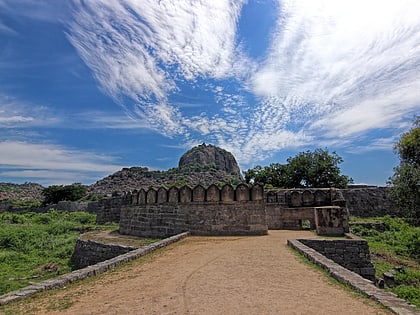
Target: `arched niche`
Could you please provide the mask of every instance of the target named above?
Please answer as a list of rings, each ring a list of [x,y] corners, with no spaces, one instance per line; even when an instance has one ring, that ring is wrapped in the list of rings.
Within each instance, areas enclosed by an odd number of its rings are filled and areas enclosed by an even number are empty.
[[[198,185],[193,188],[193,192],[192,193],[193,197],[192,197],[194,202],[204,202],[205,200],[205,190],[203,186],[199,185]]]
[[[249,188],[246,184],[242,183],[240,184],[238,184],[235,191],[236,201],[249,201],[250,199],[250,193]]]
[[[146,204],[146,191],[144,189],[140,189],[139,193],[138,194],[138,204]]]
[[[209,186],[206,192],[206,201],[211,202],[216,202],[220,201],[220,189],[214,184],[213,184]]]
[[[255,184],[251,189],[251,200],[254,201],[262,201],[264,198],[264,193],[263,186],[259,184]]]
[[[168,191],[168,201],[171,203],[178,203],[179,201],[179,189],[177,187],[173,186]]]
[[[317,206],[325,206],[330,204],[330,200],[329,193],[325,190],[323,190],[319,189],[315,191],[314,196],[314,204]]]
[[[221,200],[224,201],[234,201],[234,197],[235,193],[233,188],[230,184],[226,184],[222,187],[221,192]]]
[[[160,187],[157,192],[157,202],[160,203],[166,203],[168,200],[168,193],[165,187]]]
[[[302,194],[302,200],[303,206],[307,207],[309,206],[313,206],[314,204],[314,196],[313,192],[309,190],[305,190]]]
[[[192,200],[192,190],[189,186],[185,185],[181,187],[179,191],[180,197],[180,202],[183,203],[191,202]]]
[[[146,203],[148,204],[152,204],[156,203],[157,199],[157,191],[154,189],[152,188],[148,190],[146,196]]]
[[[131,204],[136,205],[138,204],[138,192],[139,191],[135,190],[132,192],[131,199]]]
[[[290,195],[290,202],[292,207],[301,207],[302,205],[302,196],[300,192],[298,191],[292,191]]]

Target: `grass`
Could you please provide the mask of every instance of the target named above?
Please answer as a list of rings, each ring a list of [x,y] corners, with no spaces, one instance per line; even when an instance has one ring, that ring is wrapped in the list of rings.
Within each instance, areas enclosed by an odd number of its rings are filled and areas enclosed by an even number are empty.
[[[176,244],[171,244],[166,247],[158,249],[150,253],[135,260],[129,261],[110,270],[104,273],[83,279],[69,284],[64,287],[43,291],[40,292],[23,300],[0,306],[0,314],[10,315],[21,314],[45,313],[47,311],[63,311],[71,307],[74,303],[78,301],[80,296],[87,295],[94,289],[92,285],[100,283],[106,285],[118,281],[125,281],[134,276],[132,271],[136,266],[152,262],[160,255],[178,245]],[[185,239],[179,242],[185,242]]]
[[[385,289],[397,294],[401,298],[420,308],[420,227],[413,226],[402,219],[387,216],[370,219],[366,219],[352,218],[351,222],[357,225],[352,225],[351,232],[362,237],[368,241],[373,263],[376,269],[376,277],[383,278],[383,273],[391,270],[395,270],[395,276],[396,284],[394,287]],[[385,228],[384,231],[378,231],[373,228],[369,229],[364,226],[356,224],[360,222],[382,222]]]
[[[95,215],[82,212],[67,213],[53,210],[47,213],[36,213],[32,212],[22,213],[14,213],[6,212],[0,214],[0,294],[19,289],[28,285],[32,282],[39,282],[71,271],[70,259],[77,239],[82,232],[95,229],[117,229],[117,224],[95,225]]]

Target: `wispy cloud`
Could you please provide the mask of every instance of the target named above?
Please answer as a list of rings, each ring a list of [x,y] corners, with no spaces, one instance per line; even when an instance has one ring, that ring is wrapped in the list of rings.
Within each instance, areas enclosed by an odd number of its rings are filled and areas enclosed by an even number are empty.
[[[81,182],[94,182],[99,177],[116,171],[122,167],[114,163],[114,158],[109,156],[105,156],[79,150],[74,150],[60,146],[51,144],[37,144],[25,142],[4,141],[0,143],[0,170],[8,168],[8,171],[0,171],[0,176],[9,176],[27,178],[38,178],[39,182],[49,184],[58,182],[66,183],[69,178],[77,178],[79,173]]]
[[[168,103],[168,95],[177,89],[177,81],[194,81],[198,77],[208,77],[220,79],[241,73],[245,68],[244,62],[237,60],[235,41],[237,20],[243,3],[224,0],[208,2],[182,1],[175,2],[137,1],[116,1],[76,2],[75,19],[70,25],[69,39],[77,49],[81,57],[93,71],[96,78],[105,91],[132,114],[147,119],[157,128],[168,135],[186,132],[183,125],[180,112]]]
[[[416,0],[379,1],[287,0],[279,1],[277,25],[271,39],[269,50],[256,61],[245,55],[238,43],[237,25],[245,1],[218,0],[209,2],[133,0],[111,1],[74,1],[73,21],[69,23],[68,37],[84,61],[91,69],[102,89],[121,105],[132,118],[147,122],[148,126],[168,136],[183,135],[186,143],[214,142],[232,151],[242,164],[265,158],[282,149],[330,144],[348,146],[358,137],[373,129],[392,128],[398,133],[402,124],[420,109],[420,22],[418,18],[420,3]],[[188,106],[177,106],[170,96],[182,92],[182,84],[188,84],[214,95],[214,111],[190,114]]]
[[[417,13],[420,9],[420,3],[416,1],[315,1],[302,1],[281,1],[281,17],[278,21],[278,29],[273,37],[273,44],[264,65],[253,77],[253,92],[263,97],[284,96],[284,105],[290,114],[303,118],[303,126],[308,127],[311,133],[332,138],[345,137],[364,132],[373,128],[385,128],[397,123],[419,108],[420,101],[418,91],[420,87],[420,24]]]

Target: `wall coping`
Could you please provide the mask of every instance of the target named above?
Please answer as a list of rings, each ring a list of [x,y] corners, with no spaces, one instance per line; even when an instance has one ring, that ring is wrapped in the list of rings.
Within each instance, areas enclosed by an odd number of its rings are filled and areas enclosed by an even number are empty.
[[[414,315],[419,314],[416,310],[416,308],[404,300],[399,298],[393,293],[382,290],[376,287],[372,281],[368,280],[353,272],[343,267],[311,248],[298,241],[297,239],[287,240],[288,245],[302,254],[311,261],[325,270],[334,278],[340,282],[348,285],[357,291],[364,293],[370,298],[378,302],[398,314],[407,315]]]
[[[55,278],[32,284],[28,286],[15,291],[12,291],[0,296],[0,306],[7,304],[11,302],[26,298],[42,291],[63,287],[67,284],[92,276],[98,275],[129,261],[139,258],[156,250],[162,248],[180,240],[190,235],[190,232],[185,232],[180,234],[167,238],[155,243],[135,249],[127,253],[84,268],[73,271]]]

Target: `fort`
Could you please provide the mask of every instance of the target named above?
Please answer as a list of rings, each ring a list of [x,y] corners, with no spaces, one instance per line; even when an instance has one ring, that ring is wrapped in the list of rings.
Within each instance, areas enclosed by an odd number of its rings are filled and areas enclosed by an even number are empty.
[[[242,183],[234,187],[226,183],[221,188],[213,184],[206,188],[200,185],[192,188],[188,186],[166,188],[134,190],[116,198],[106,199],[88,205],[89,212],[97,212],[97,223],[113,221],[119,222],[119,230],[120,234],[148,237],[166,237],[189,231],[193,235],[266,235],[269,229],[288,229],[297,230],[305,228],[314,229],[321,235],[342,235],[348,231],[348,219],[349,215],[344,198],[340,190],[335,188],[303,189],[284,189],[265,191],[261,185],[249,186]]]

